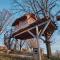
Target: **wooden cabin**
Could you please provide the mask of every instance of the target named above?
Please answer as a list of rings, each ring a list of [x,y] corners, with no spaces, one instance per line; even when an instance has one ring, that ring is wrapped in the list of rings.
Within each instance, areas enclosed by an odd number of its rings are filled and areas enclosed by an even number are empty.
[[[14,23],[13,22],[12,26],[15,26],[15,30],[22,29],[28,27],[28,26],[36,21],[35,15],[30,13],[31,14],[27,14],[23,16],[20,18],[16,19]]]
[[[17,38],[15,39],[20,39],[24,40],[29,39],[34,37],[32,36],[31,35],[28,31],[31,31],[35,36],[36,34],[36,26],[38,26],[39,32],[41,30],[42,31],[46,24],[48,20],[45,18],[47,17],[40,19],[39,18],[34,15],[36,14],[31,13],[27,14],[15,20],[15,22],[11,25],[15,27],[15,31],[13,32],[12,37]],[[51,35],[54,31],[56,28],[56,27],[55,23],[51,21],[46,29],[44,33],[45,36]]]

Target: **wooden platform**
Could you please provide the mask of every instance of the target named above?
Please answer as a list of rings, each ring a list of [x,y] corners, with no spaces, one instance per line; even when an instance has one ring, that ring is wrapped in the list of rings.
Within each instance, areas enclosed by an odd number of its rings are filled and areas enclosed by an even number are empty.
[[[33,35],[32,37],[28,31],[31,31],[35,36],[36,34],[36,26],[38,26],[39,32],[41,30],[42,31],[48,21],[46,18],[44,18],[39,20],[38,20],[31,24],[27,27],[22,29],[20,29],[12,34],[12,37],[16,37],[14,38],[19,39],[25,40],[28,39],[33,38]],[[54,22],[51,21],[44,33],[44,35],[48,35],[53,33],[54,31],[55,29],[56,31],[56,26]]]

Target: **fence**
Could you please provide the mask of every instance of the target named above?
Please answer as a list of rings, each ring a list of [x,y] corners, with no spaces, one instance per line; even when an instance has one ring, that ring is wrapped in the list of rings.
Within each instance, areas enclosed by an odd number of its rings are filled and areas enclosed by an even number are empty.
[[[33,60],[33,57],[31,56],[26,56],[22,55],[10,54],[0,54],[0,60]]]

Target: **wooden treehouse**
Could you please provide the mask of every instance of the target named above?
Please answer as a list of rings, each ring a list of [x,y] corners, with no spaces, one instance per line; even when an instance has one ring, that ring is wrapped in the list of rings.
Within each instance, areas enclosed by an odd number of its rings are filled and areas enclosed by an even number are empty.
[[[38,36],[43,35],[46,36],[44,37],[51,36],[56,28],[56,27],[55,23],[51,21],[45,17],[41,19],[40,19],[36,16],[34,15],[36,14],[30,13],[31,14],[27,14],[15,20],[15,22],[11,25],[15,27],[15,31],[13,32],[12,37],[16,38],[17,39],[26,40],[27,39],[36,38],[37,35],[40,35]]]
[[[56,27],[55,23],[52,20],[51,21],[49,17],[45,17],[41,19],[39,17],[32,13],[26,14],[24,16],[21,17],[16,19],[12,25],[12,27],[14,27],[14,29],[10,37],[8,37],[7,38],[5,37],[6,40],[5,40],[5,44],[8,48],[10,50],[10,46],[13,46],[10,44],[10,41],[11,41],[10,39],[12,38],[15,38],[16,39],[16,43],[17,43],[18,39],[20,39],[20,40],[25,40],[25,41],[30,39],[36,39],[36,42],[33,43],[32,45],[33,45],[33,55],[35,57],[34,53],[35,54],[35,52],[34,52],[36,49],[37,48],[37,53],[38,55],[37,55],[37,60],[41,59],[39,57],[41,57],[39,51],[41,50],[39,49],[39,39],[42,39],[47,46],[48,47],[50,43],[50,38],[51,38],[51,36],[52,36],[53,32],[56,30],[57,27]],[[47,48],[47,51],[48,51],[48,58],[50,56],[50,51],[48,49],[50,48]],[[46,40],[42,39],[42,36],[44,36]],[[15,44],[15,49],[17,44]],[[36,44],[36,46],[34,46]],[[6,42],[8,42],[6,43]],[[34,43],[36,43],[34,44]],[[7,35],[8,36],[8,35]],[[8,40],[8,41],[7,40]],[[12,40],[13,41],[13,40]],[[32,41],[33,42],[33,41]]]
[[[34,14],[32,13],[26,14],[24,16],[22,16],[23,17],[17,18],[15,21],[12,25],[13,26],[15,31],[12,33],[12,37],[14,37],[15,39],[27,40],[28,39],[36,38],[37,46],[32,48],[38,48],[38,51],[39,51],[39,39],[42,39],[43,41],[44,41],[44,43],[46,43],[47,47],[49,46],[49,44],[47,44],[47,43],[50,43],[50,39],[53,33],[56,30],[57,27],[56,26],[55,23],[52,20],[51,21],[49,17],[45,17],[41,19]],[[50,54],[50,51],[48,49],[50,48],[47,48],[47,51],[48,51],[48,55]],[[44,36],[46,40],[43,40],[41,36]],[[38,59],[38,60],[40,60]],[[39,53],[38,53],[39,54]],[[49,56],[48,56],[49,57]]]

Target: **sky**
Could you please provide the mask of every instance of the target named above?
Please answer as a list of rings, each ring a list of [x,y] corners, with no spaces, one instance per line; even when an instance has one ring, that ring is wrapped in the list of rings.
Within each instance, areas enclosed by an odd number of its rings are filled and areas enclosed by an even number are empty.
[[[60,50],[60,22],[57,22],[58,29],[54,32],[53,36],[52,41],[54,41],[51,45],[52,48],[50,48],[54,51],[53,52],[57,50]],[[11,0],[0,0],[0,11],[3,9],[10,9],[11,7]],[[4,42],[3,38],[4,36],[2,35],[4,34],[0,35],[0,45],[3,45],[4,44],[3,40]],[[45,45],[41,43],[41,47],[43,47],[44,49]],[[56,7],[55,10],[53,12],[54,14],[57,10],[57,9]],[[59,7],[60,5],[59,6],[60,3],[57,2],[58,4]],[[58,7],[58,9],[59,9],[59,8]]]
[[[10,0],[0,0],[0,11],[2,11],[4,9],[9,9],[10,7],[10,3],[11,5]],[[3,38],[4,36],[2,35],[4,34],[0,35],[0,45],[3,46],[4,44],[4,43],[3,40],[4,42]]]
[[[5,9],[9,9],[11,6],[11,0],[0,0],[0,10]]]

